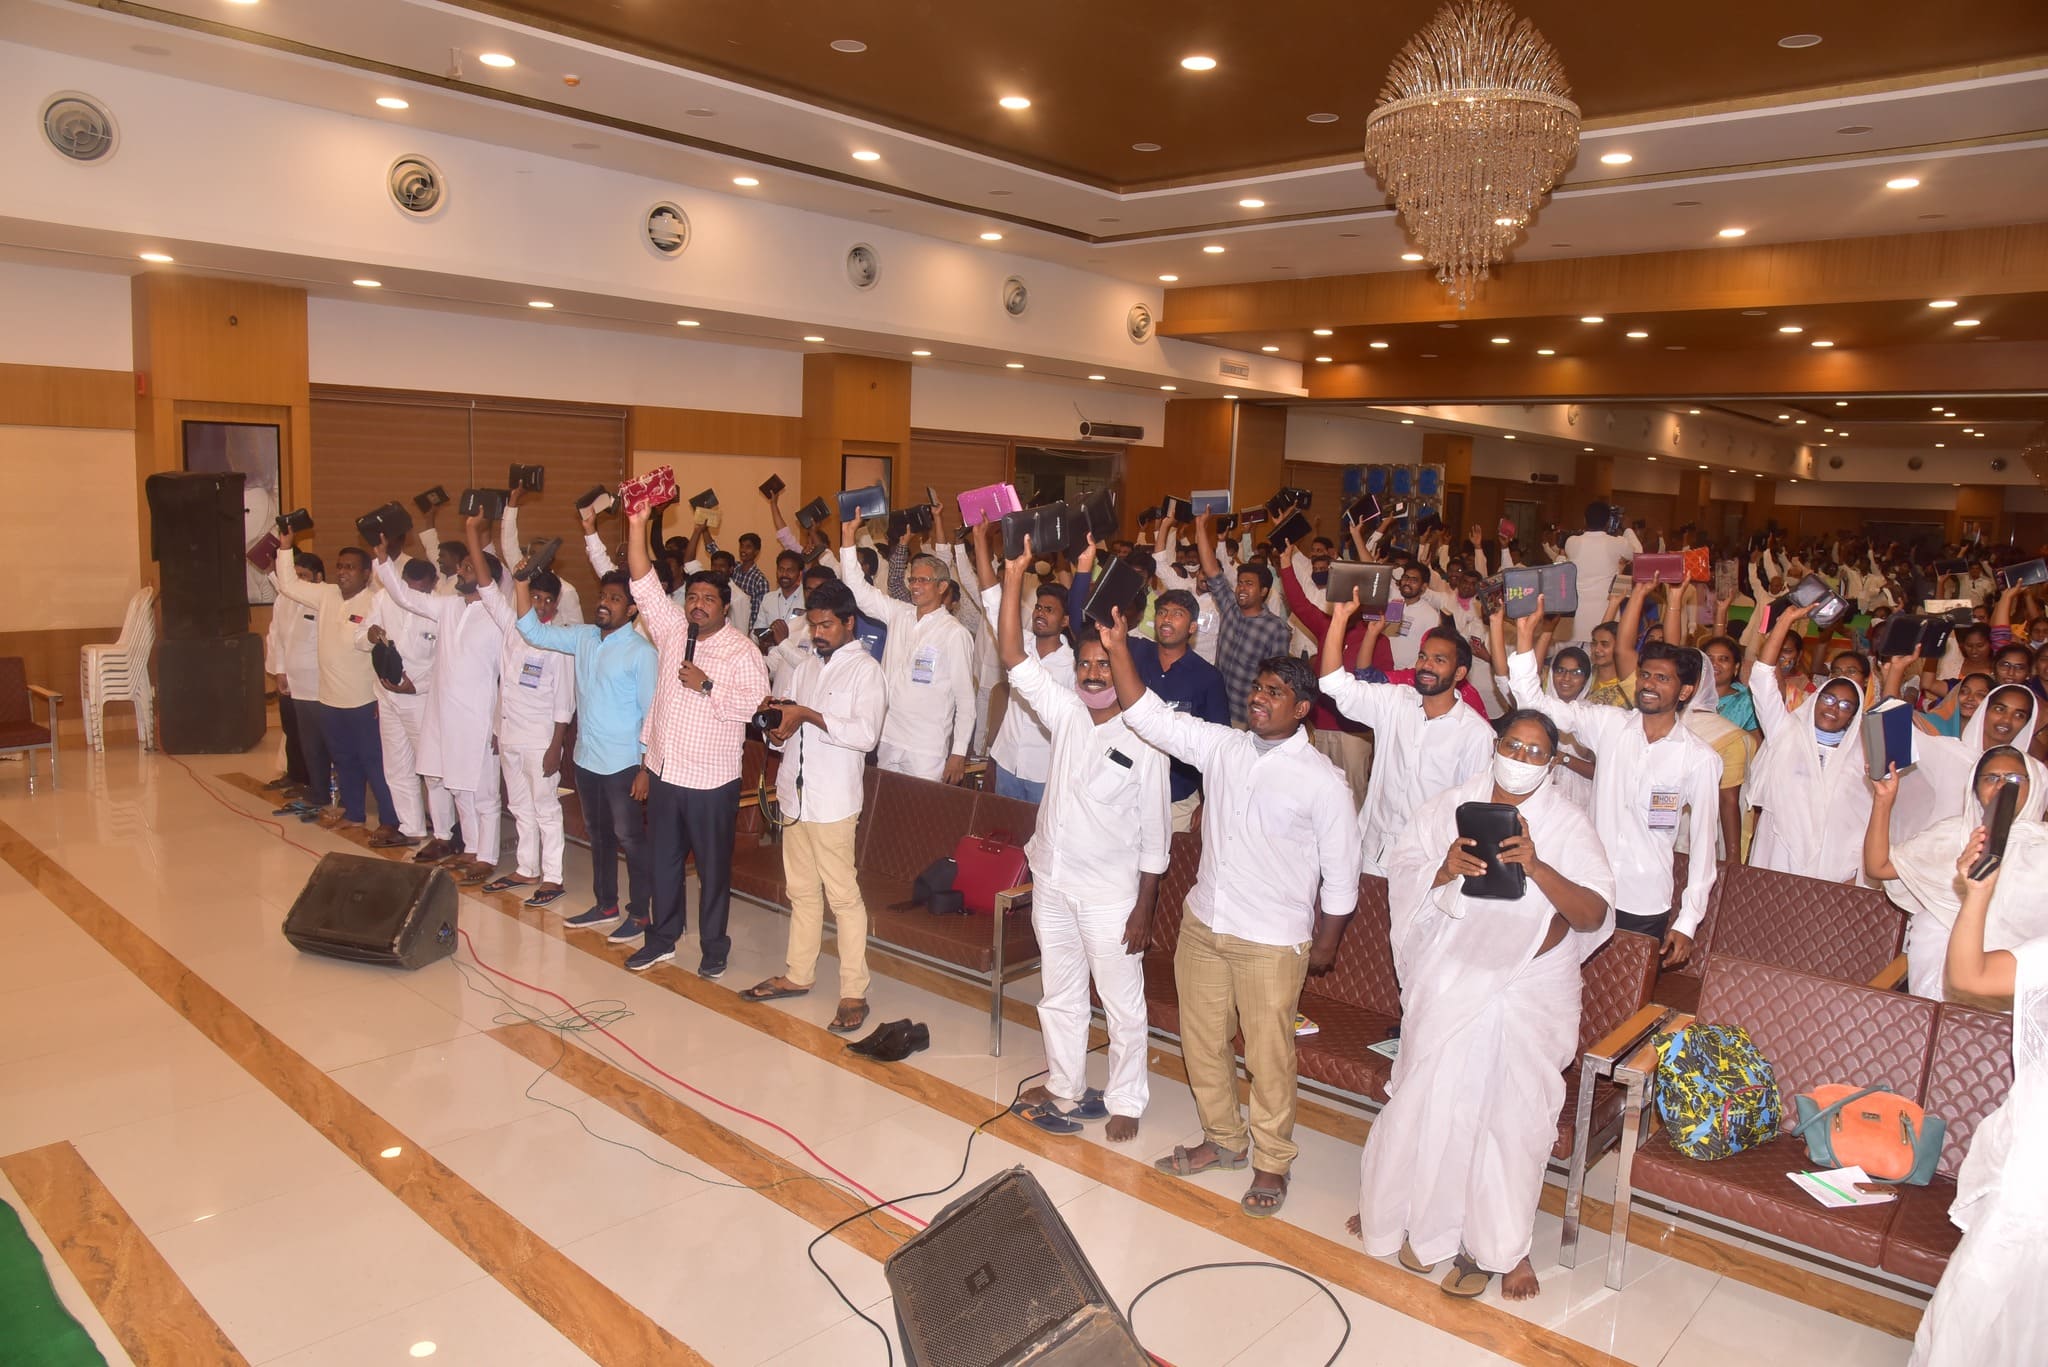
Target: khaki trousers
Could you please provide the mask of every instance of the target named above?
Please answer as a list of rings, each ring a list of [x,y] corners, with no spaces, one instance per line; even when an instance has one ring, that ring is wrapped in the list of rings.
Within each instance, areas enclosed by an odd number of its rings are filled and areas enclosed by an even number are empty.
[[[1269,946],[1215,933],[1191,914],[1183,918],[1175,960],[1183,1059],[1206,1139],[1219,1148],[1241,1153],[1250,1145],[1254,1170],[1286,1175],[1298,1151],[1293,1139],[1297,1090],[1294,1020],[1308,965],[1308,945]],[[1245,1061],[1251,1084],[1250,1129],[1239,1103],[1232,1040],[1241,1030],[1245,1041]]]
[[[1311,743],[1314,749],[1332,762],[1342,773],[1351,790],[1354,803],[1362,805],[1370,773],[1372,756],[1371,739],[1367,734],[1336,729],[1317,728],[1312,731]]]
[[[840,994],[843,999],[864,999],[870,982],[865,955],[869,919],[854,871],[857,815],[832,823],[798,822],[783,829],[781,838],[791,916],[786,975],[790,982],[806,987],[813,986],[822,942],[825,906],[829,898],[835,924],[840,972]]]
[[[1171,831],[1175,833],[1187,833],[1192,831],[1196,815],[1202,803],[1202,793],[1198,790],[1185,798],[1174,802],[1170,805]]]

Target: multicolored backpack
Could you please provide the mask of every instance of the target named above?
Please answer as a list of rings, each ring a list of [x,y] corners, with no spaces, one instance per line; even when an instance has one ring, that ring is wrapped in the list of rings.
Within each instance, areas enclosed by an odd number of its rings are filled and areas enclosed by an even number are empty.
[[[1659,1063],[1651,1086],[1654,1103],[1674,1148],[1689,1158],[1706,1160],[1722,1158],[1769,1143],[1779,1132],[1783,1108],[1772,1065],[1759,1051],[1744,1028],[1695,1022],[1678,1030],[1654,1037]]]

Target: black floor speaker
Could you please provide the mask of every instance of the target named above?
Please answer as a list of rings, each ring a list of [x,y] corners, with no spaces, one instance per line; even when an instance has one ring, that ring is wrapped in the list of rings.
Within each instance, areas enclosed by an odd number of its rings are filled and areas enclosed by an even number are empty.
[[[144,484],[150,515],[151,555],[160,564],[158,577],[162,616],[162,636],[185,638],[230,636],[248,631],[249,623],[245,566],[244,476],[240,473],[165,472],[149,475]]]
[[[930,1225],[890,1255],[884,1269],[894,1300],[907,1367],[1151,1367],[1151,1362],[1038,1182],[1021,1166],[997,1175],[946,1207]]]
[[[156,650],[156,703],[159,743],[167,753],[244,753],[262,741],[265,732],[263,639],[247,632],[220,638],[159,639]]]
[[[302,951],[414,970],[454,953],[459,895],[451,876],[440,868],[371,856],[328,854],[316,866],[283,923],[285,939]]]

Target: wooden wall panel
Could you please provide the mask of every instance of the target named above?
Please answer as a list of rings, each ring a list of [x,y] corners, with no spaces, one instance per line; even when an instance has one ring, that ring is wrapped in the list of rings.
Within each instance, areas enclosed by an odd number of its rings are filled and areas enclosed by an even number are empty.
[[[799,431],[804,493],[827,496],[841,488],[841,456],[854,453],[892,459],[892,499],[900,505],[912,497],[909,467],[911,367],[907,362],[831,353],[809,353],[804,359],[803,408]]]
[[[61,722],[76,722],[82,715],[79,698],[80,650],[87,644],[110,643],[119,638],[120,626],[118,622],[111,626],[0,632],[0,657],[23,657],[28,682],[53,689],[65,696],[57,711]],[[132,717],[132,710],[124,703],[108,707],[109,717]],[[44,715],[40,701],[35,710],[39,719]]]
[[[627,413],[627,441],[629,450],[714,453],[781,458],[797,457],[801,422],[799,417],[709,410],[634,406]]]
[[[412,496],[436,484],[444,486],[453,500],[470,481],[471,412],[464,404],[322,396],[316,396],[311,408],[314,473],[309,507],[315,520],[314,546],[327,556],[345,545],[361,544],[353,523],[358,516],[396,498],[417,516]],[[443,514],[440,530],[445,535],[460,534],[452,515]]]
[[[1242,507],[1254,502],[1262,502],[1283,484],[1308,490],[1313,497],[1308,515],[1318,534],[1340,543],[1345,534],[1342,515],[1346,502],[1343,495],[1343,475],[1346,467],[1325,462],[1285,462],[1272,487],[1260,492],[1258,488],[1247,489],[1234,506]]]
[[[289,406],[306,402],[309,374],[305,292],[299,289],[177,273],[145,272],[132,278],[136,370],[144,376],[150,396]]]
[[[1232,494],[1234,507],[1266,500],[1281,486],[1286,442],[1286,411],[1278,407],[1222,401],[1235,408]]]
[[[910,441],[907,479],[912,492],[909,500],[922,503],[927,485],[938,494],[949,528],[958,526],[958,495],[966,490],[1012,480],[1015,467],[1014,443],[1007,437],[914,433]]]
[[[545,465],[544,491],[525,502],[518,513],[522,538],[561,537],[563,545],[554,566],[556,573],[576,585],[587,613],[595,601],[597,583],[586,556],[581,554],[582,530],[573,502],[595,484],[615,489],[626,471],[625,418],[585,413],[503,409],[479,406],[474,413],[470,481],[485,487],[504,487],[509,463]],[[670,520],[686,524],[687,518],[677,511]],[[687,536],[687,526],[675,530]]]
[[[94,428],[132,430],[135,425],[134,377],[132,372],[0,363],[0,425]]]

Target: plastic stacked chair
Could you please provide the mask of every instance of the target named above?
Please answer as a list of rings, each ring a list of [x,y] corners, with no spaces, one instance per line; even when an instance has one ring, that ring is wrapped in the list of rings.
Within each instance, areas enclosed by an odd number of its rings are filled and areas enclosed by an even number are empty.
[[[153,748],[153,690],[149,674],[150,655],[156,640],[155,587],[145,585],[130,599],[119,640],[110,644],[93,644],[82,647],[80,667],[80,695],[89,744],[95,751],[104,751],[104,708],[109,701],[128,701],[134,706],[139,740],[144,749]]]

